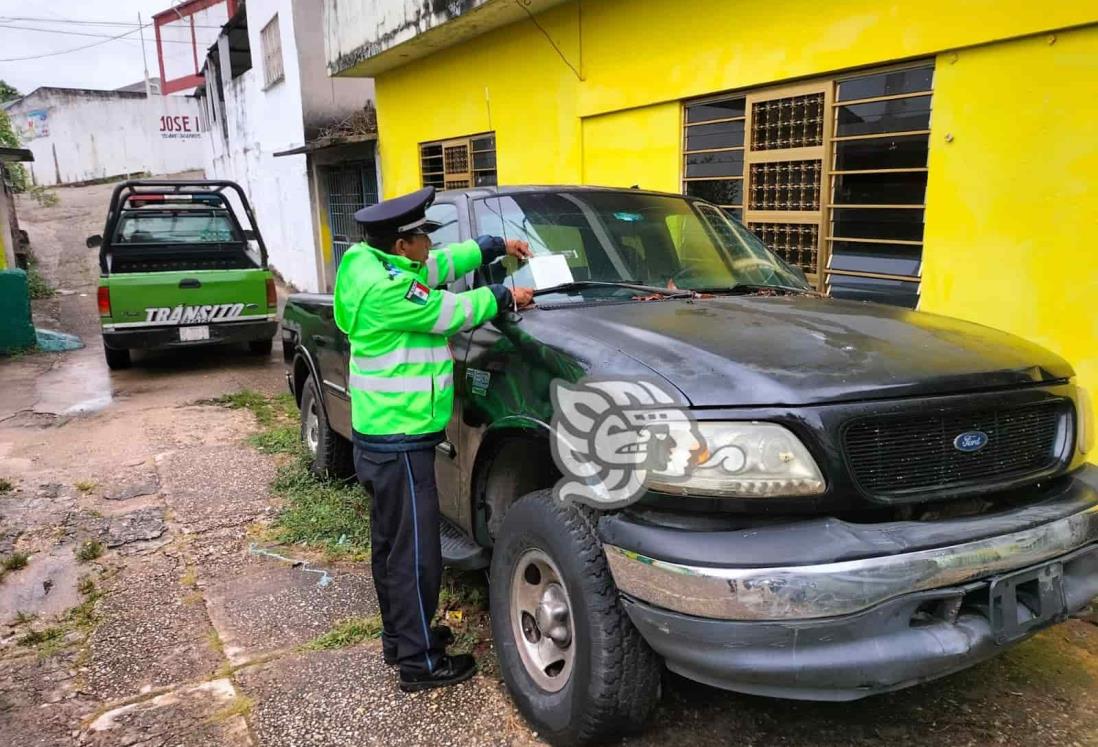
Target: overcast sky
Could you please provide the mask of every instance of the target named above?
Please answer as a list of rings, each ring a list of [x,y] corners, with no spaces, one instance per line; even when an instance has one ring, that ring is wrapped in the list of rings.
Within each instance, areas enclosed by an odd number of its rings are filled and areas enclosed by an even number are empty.
[[[49,86],[112,89],[139,81],[143,78],[142,51],[137,24],[138,12],[147,25],[154,14],[178,4],[180,0],[117,0],[90,2],[86,0],[54,0],[34,2],[23,0],[0,0],[0,77],[25,94],[40,86]],[[190,36],[187,30],[165,45],[168,58],[168,77],[172,77],[173,61],[176,69],[188,60],[193,68],[192,50],[188,43],[178,43]],[[144,29],[145,47],[150,76],[158,77],[157,57],[152,27]],[[197,34],[216,38],[218,18],[205,18],[196,23],[203,26]],[[60,54],[50,54],[93,44],[89,49]],[[122,34],[128,31],[134,32],[110,42],[106,37]],[[200,39],[199,62],[204,58]],[[14,60],[29,56],[36,59]]]

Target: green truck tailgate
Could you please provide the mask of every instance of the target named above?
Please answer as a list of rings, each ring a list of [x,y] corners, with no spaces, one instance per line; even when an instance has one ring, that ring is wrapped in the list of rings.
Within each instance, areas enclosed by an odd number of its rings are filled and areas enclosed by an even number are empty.
[[[102,324],[117,327],[187,325],[264,319],[275,310],[268,308],[268,280],[272,277],[269,271],[261,269],[225,269],[118,274],[101,278],[100,285],[108,288],[110,313],[101,318]]]

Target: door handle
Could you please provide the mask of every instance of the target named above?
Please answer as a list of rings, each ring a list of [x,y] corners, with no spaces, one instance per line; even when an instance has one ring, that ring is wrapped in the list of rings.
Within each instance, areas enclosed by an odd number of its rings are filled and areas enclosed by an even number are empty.
[[[198,279],[192,278],[185,278],[179,281],[178,287],[182,289],[183,288],[201,288],[201,283]]]
[[[328,338],[318,334],[314,334],[311,338],[314,344],[318,347],[326,347],[328,343],[327,340]]]

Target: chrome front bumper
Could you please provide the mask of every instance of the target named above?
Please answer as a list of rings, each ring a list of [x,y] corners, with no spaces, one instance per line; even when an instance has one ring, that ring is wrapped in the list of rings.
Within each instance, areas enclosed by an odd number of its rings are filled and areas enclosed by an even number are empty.
[[[613,577],[621,593],[656,607],[702,618],[732,621],[780,621],[838,617],[858,613],[905,594],[961,584],[1052,560],[1098,541],[1098,504],[1042,525],[987,538],[919,551],[836,562],[775,567],[707,567],[660,560],[613,544],[604,545]]]

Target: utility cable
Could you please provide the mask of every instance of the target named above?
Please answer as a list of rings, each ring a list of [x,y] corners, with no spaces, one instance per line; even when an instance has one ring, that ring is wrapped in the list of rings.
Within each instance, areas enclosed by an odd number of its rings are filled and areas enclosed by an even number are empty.
[[[126,41],[138,42],[141,40],[135,39],[125,39],[118,36],[113,36],[105,34],[98,34],[82,32],[37,28],[7,24],[0,22],[0,28],[6,28],[18,30],[32,31],[55,34],[68,35]],[[182,40],[162,39],[161,41],[167,43],[174,43],[191,45],[192,41]]]

